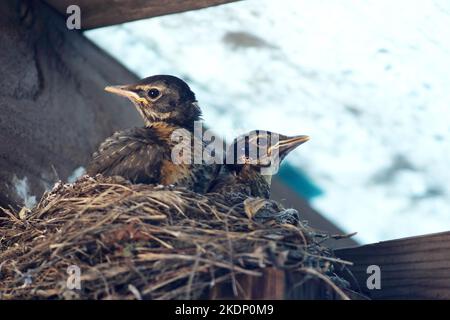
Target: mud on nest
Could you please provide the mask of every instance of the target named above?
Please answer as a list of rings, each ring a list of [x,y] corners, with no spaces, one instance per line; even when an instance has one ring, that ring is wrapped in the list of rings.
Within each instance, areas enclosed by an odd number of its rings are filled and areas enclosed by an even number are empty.
[[[36,207],[31,210],[24,208],[18,212],[7,208],[0,211],[0,299],[150,299],[207,298],[211,293],[211,288],[220,284],[231,287],[234,294],[243,295],[238,279],[240,275],[261,276],[264,268],[273,267],[315,278],[320,278],[338,297],[347,298],[340,288],[345,281],[337,281],[332,269],[347,262],[334,258],[331,251],[320,243],[330,236],[314,230],[299,218],[297,211],[283,208],[277,202],[250,198],[232,203],[222,195],[201,195],[179,188],[131,184],[119,178],[91,177],[85,176],[73,184],[56,184],[52,191],[45,194]],[[77,265],[81,271],[82,290],[68,290],[67,285],[67,267]]]

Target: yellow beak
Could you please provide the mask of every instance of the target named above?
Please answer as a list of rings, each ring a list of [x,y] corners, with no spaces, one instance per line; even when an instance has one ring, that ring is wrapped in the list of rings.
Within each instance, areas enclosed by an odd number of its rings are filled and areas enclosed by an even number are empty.
[[[117,95],[133,99],[137,100],[138,98],[139,100],[139,95],[135,92],[129,89],[129,86],[125,85],[121,85],[119,86],[106,86],[104,90],[108,92],[113,93]]]
[[[279,152],[280,155],[286,155],[300,145],[310,140],[310,137],[306,135],[298,135],[300,136],[288,137],[286,139],[280,140],[278,144]]]

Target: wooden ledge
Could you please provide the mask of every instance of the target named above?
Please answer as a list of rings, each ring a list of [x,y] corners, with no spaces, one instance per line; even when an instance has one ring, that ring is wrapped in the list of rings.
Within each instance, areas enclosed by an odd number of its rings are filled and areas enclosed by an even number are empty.
[[[82,29],[89,29],[117,24],[147,18],[159,16],[193,10],[219,5],[236,1],[238,0],[149,0],[145,1],[141,0],[118,0],[114,1],[106,0],[43,0],[65,16],[67,7],[71,5],[78,5],[81,10],[81,25]]]
[[[344,272],[340,275],[352,283],[354,288],[359,286],[364,293],[373,299],[450,299],[450,231],[433,234],[381,242],[357,247],[336,250],[335,254],[340,258],[355,263],[349,269],[353,273],[354,279],[348,273]],[[366,268],[371,265],[376,265],[380,267],[381,282],[381,288],[369,290],[366,284],[369,275]]]

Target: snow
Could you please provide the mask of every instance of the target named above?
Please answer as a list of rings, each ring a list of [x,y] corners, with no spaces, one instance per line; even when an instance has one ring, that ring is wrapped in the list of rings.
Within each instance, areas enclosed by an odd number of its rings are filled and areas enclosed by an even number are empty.
[[[78,167],[77,167],[67,179],[68,184],[69,183],[73,183],[77,181],[76,180],[85,174],[86,174],[86,169],[82,166]]]
[[[17,196],[22,200],[22,204],[26,207],[30,209],[34,207],[37,203],[36,196],[30,194],[30,188],[28,182],[28,178],[24,177],[21,179],[14,175],[12,180]]]
[[[328,0],[315,1],[301,0],[250,0],[211,8],[145,20],[90,31],[85,34],[141,77],[162,73],[177,75],[186,80],[197,94],[207,124],[228,139],[253,129],[265,129],[287,134],[309,134],[312,139],[287,158],[291,165],[301,168],[325,193],[312,200],[312,205],[326,216],[349,232],[358,231],[357,240],[364,243],[441,231],[450,230],[450,145],[449,141],[450,125],[450,2],[446,1]]]

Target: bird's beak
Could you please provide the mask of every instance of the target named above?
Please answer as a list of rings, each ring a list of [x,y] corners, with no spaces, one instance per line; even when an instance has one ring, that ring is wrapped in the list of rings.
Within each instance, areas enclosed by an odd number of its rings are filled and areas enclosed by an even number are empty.
[[[291,137],[287,137],[284,139],[280,139],[279,143],[277,144],[279,151],[280,156],[282,155],[286,155],[293,150],[310,139],[310,137],[306,135],[300,135],[298,136]]]
[[[117,94],[117,95],[125,97],[136,100],[139,98],[139,95],[135,92],[129,88],[130,87],[125,85],[122,85],[118,86],[106,86],[104,90],[111,93]]]

